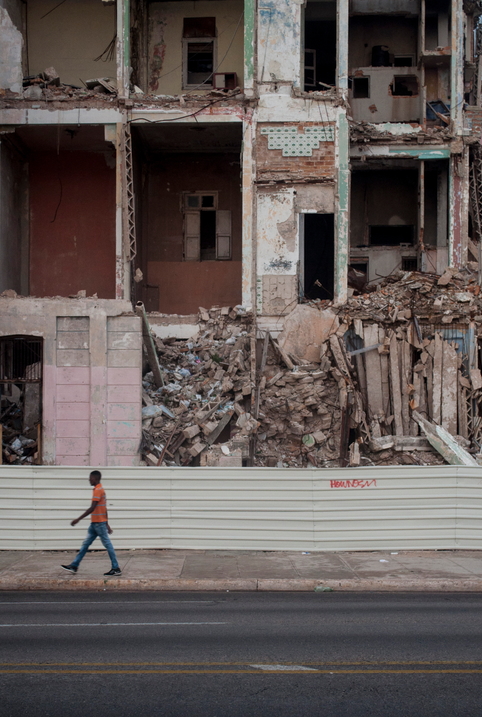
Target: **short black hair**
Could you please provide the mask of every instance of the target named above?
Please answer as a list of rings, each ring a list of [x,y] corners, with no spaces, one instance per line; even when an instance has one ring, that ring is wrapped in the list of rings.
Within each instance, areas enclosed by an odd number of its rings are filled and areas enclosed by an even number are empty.
[[[101,480],[102,476],[100,471],[98,470],[93,470],[92,472],[91,470],[90,476],[94,477],[95,478]]]

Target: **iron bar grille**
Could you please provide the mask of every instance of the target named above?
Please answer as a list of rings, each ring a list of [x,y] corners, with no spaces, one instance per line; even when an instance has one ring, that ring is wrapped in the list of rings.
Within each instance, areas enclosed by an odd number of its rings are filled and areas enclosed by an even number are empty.
[[[42,377],[42,340],[38,339],[32,339],[18,336],[0,339],[0,383],[29,383],[40,382]]]

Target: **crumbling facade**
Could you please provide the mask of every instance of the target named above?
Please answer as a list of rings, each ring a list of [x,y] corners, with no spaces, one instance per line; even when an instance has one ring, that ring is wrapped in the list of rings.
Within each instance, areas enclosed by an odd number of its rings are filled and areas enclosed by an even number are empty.
[[[476,315],[479,252],[482,236],[482,129],[479,3],[471,0],[268,0],[259,5],[253,0],[66,0],[0,0],[0,311],[0,417],[4,417],[4,460],[77,465],[209,461],[215,443],[237,441],[233,450],[243,464],[279,462],[279,444],[293,445],[281,460],[287,465],[323,465],[336,460],[357,462],[358,450],[396,450],[389,436],[420,438],[420,428],[408,411],[419,409],[434,423],[445,423],[427,386],[430,341],[454,342],[428,311],[424,322],[416,315],[417,294],[400,293],[403,310],[393,319],[392,307],[351,315],[347,309],[366,289],[411,272],[422,275],[456,277],[473,310],[463,313],[461,332],[476,338],[459,351],[473,356],[464,369],[451,354],[448,365],[469,385],[454,396],[460,421],[446,423],[448,432],[478,442],[478,405],[469,373],[478,370]],[[151,383],[142,351],[142,325],[132,306],[139,301],[146,307],[166,382],[181,386],[168,372],[188,371],[197,378],[183,399]],[[295,350],[289,334],[301,319],[298,307],[309,302],[318,313],[313,337]],[[384,390],[370,394],[376,376],[383,376]],[[167,413],[143,410],[163,399]],[[377,345],[379,359],[355,351]],[[406,326],[414,317],[421,325],[407,337]],[[336,327],[322,331],[330,316],[336,317]],[[191,354],[193,373],[179,358]],[[332,338],[341,339],[341,359]]]

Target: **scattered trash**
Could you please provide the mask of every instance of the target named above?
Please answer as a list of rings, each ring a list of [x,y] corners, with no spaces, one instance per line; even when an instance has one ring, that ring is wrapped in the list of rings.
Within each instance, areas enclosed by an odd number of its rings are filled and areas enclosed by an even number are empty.
[[[332,592],[335,590],[331,587],[327,586],[316,586],[314,589],[315,592]]]
[[[386,563],[390,562],[389,561],[385,559],[380,559],[379,562]]]

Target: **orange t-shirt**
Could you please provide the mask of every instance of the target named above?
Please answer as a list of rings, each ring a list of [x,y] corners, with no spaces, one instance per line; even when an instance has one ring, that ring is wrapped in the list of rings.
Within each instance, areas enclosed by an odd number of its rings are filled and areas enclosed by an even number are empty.
[[[100,483],[94,487],[93,491],[92,500],[98,502],[94,510],[91,514],[91,522],[106,522],[107,520],[106,495],[104,489]]]

